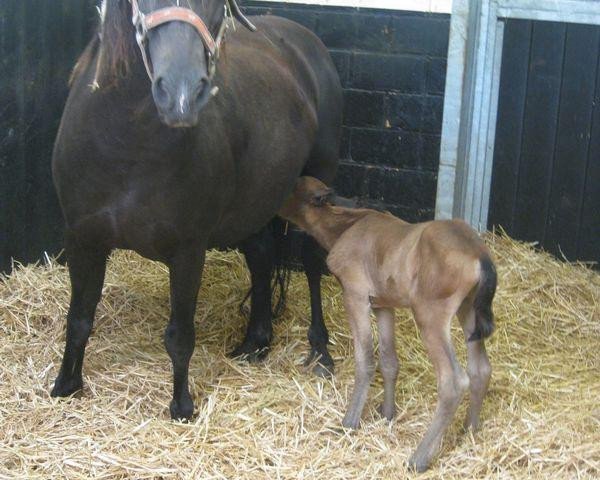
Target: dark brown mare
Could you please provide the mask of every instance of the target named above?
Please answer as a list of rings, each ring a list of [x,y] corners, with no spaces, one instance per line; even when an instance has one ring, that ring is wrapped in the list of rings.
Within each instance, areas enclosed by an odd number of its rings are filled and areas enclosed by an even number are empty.
[[[101,27],[77,63],[53,156],[53,173],[66,224],[65,246],[72,287],[64,357],[51,395],[64,397],[82,388],[82,364],[104,278],[106,260],[112,249],[131,249],[148,258],[164,262],[169,267],[171,314],[164,341],[173,365],[174,391],[170,409],[172,418],[190,418],[194,407],[188,388],[188,367],[195,343],[194,313],[207,248],[240,246],[246,257],[252,280],[251,314],[245,340],[233,354],[251,354],[268,346],[272,336],[271,309],[272,236],[265,229],[301,175],[310,175],[330,183],[336,171],[341,122],[342,98],[339,79],[325,47],[310,31],[290,21],[274,17],[245,18],[233,0],[176,0],[108,0],[103,3]],[[320,270],[313,264],[308,268],[314,308],[310,330],[311,356],[321,355],[323,365],[333,366],[327,350],[327,334],[320,310],[319,284]]]

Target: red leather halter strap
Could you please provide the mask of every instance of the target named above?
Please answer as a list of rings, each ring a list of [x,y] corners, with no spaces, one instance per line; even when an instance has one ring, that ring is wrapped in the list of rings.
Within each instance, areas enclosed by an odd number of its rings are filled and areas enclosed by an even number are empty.
[[[145,14],[139,8],[138,0],[129,0],[132,8],[132,22],[136,29],[136,39],[141,51],[144,64],[148,75],[151,81],[153,81],[153,73],[151,64],[146,49],[147,35],[149,31],[161,25],[174,21],[179,21],[187,23],[192,26],[198,32],[207,51],[209,78],[212,78],[215,72],[217,58],[219,53],[219,48],[227,27],[227,15],[224,16],[217,38],[213,38],[208,28],[203,20],[194,12],[190,9],[176,6],[172,7],[164,8]]]
[[[157,10],[151,13],[144,15],[146,30],[149,31],[163,24],[175,21],[179,21],[187,23],[193,26],[199,34],[202,39],[205,46],[213,56],[216,49],[216,44],[208,28],[202,19],[191,10],[183,7],[170,7]]]

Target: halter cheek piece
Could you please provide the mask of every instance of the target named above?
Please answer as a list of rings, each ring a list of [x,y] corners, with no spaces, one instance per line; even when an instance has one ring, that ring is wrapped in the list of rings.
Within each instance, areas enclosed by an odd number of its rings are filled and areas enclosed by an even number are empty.
[[[228,27],[228,13],[237,18],[248,30],[255,31],[256,27],[243,15],[235,0],[226,0],[224,16],[215,39],[203,20],[192,9],[177,6],[164,8],[145,14],[139,9],[138,0],[129,0],[132,7],[132,22],[136,30],[136,40],[139,46],[147,73],[151,81],[153,81],[153,73],[147,51],[147,37],[149,31],[163,24],[175,21],[185,22],[192,26],[198,33],[205,47],[207,54],[209,80],[213,78],[215,71],[221,45]]]

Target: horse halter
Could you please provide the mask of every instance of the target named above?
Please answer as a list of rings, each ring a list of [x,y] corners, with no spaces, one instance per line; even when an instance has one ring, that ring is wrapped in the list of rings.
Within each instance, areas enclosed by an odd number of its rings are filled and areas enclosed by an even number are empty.
[[[235,0],[226,0],[224,5],[225,13],[216,37],[212,36],[205,22],[190,8],[176,6],[159,9],[147,14],[143,13],[139,7],[138,0],[128,0],[132,8],[132,22],[136,30],[136,40],[140,49],[146,71],[151,82],[153,81],[153,71],[148,57],[147,48],[148,32],[161,25],[175,21],[183,22],[192,26],[199,35],[207,51],[208,63],[208,79],[212,79],[215,73],[221,45],[228,27],[228,20],[231,15],[235,16],[245,27],[252,31],[257,29],[242,13]]]

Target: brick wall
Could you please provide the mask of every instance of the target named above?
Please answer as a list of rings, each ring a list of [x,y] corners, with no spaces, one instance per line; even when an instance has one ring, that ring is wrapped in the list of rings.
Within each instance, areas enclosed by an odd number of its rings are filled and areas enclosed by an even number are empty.
[[[289,18],[302,24],[317,33],[329,49],[340,74],[345,96],[344,132],[340,157],[342,161],[336,185],[339,192],[345,195],[362,197],[369,203],[385,208],[405,219],[415,221],[433,218],[434,213],[449,27],[449,16],[444,14],[429,14],[398,11],[346,8],[252,1],[246,0],[245,9],[248,14],[273,14]]]

